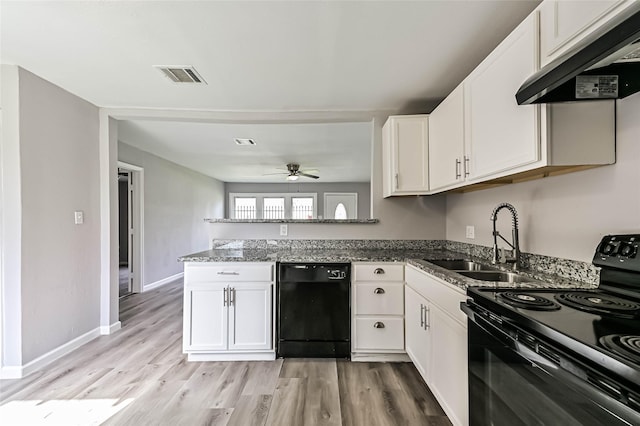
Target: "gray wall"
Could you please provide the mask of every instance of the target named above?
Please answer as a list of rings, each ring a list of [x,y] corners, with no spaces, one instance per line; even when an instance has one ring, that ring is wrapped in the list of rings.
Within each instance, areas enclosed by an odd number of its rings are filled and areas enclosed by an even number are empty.
[[[4,306],[16,304],[21,308],[19,339],[5,342],[5,365],[18,365],[25,364],[77,337],[98,327],[100,310],[100,235],[98,135],[98,108],[93,105],[26,71],[12,66],[3,66],[3,88],[13,92],[17,83],[19,96],[19,112],[15,115],[15,104],[5,105],[3,96],[3,126],[18,127],[19,131],[6,140],[7,133],[3,133],[3,150],[19,148],[19,179],[9,181],[3,176],[3,204],[5,200],[5,192],[19,192],[21,200],[12,207],[12,215],[3,216],[3,229],[14,226],[19,227],[19,235],[3,241],[3,254],[9,250],[20,250],[20,257],[12,259],[10,268],[20,267],[18,279],[3,280],[5,295]],[[84,211],[84,225],[74,225],[74,210]],[[5,71],[16,78],[5,79]],[[6,334],[12,336],[16,329]],[[12,322],[4,326],[13,327]]]
[[[209,217],[222,217],[224,210],[224,184],[219,181],[123,143],[118,142],[118,160],[144,168],[144,233],[143,286],[156,282],[182,272],[182,264],[176,261],[179,256],[207,249],[210,245],[207,235],[208,228],[203,219]]]
[[[592,258],[594,249],[602,236],[611,233],[640,233],[640,93],[617,102],[617,164],[574,173],[464,194],[448,195],[447,202],[446,236],[449,240],[472,242],[484,245],[491,245],[491,223],[488,218],[494,206],[500,202],[510,202],[517,208],[521,221],[521,246],[523,251],[589,262]],[[510,235],[510,221],[507,212],[501,212],[499,218],[503,231]],[[476,225],[476,240],[466,240],[465,234],[465,225]]]
[[[370,183],[260,183],[231,183],[227,182],[225,185],[225,217],[229,218],[229,193],[317,193],[317,215],[324,215],[324,192],[356,192],[358,195],[358,218],[365,219],[370,217]]]
[[[210,238],[227,239],[261,239],[265,238],[318,239],[406,239],[414,240],[427,239],[445,239],[445,195],[422,197],[417,196],[382,198],[382,127],[387,117],[379,116],[372,122],[372,160],[363,157],[362,161],[372,161],[371,200],[371,217],[379,219],[379,224],[288,224],[288,237],[279,237],[279,224],[242,224],[214,223],[209,225]]]

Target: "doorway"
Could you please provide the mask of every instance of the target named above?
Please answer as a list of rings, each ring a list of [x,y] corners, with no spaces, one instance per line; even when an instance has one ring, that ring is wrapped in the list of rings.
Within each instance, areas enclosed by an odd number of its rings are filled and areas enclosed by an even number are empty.
[[[143,210],[142,203],[143,168],[118,161],[118,237],[119,247],[118,262],[119,266],[118,283],[118,293],[120,298],[142,291],[142,232],[143,228],[142,215]]]
[[[325,219],[358,219],[357,206],[357,193],[324,193],[324,215]]]
[[[133,190],[131,182],[131,172],[125,169],[119,168],[118,173],[118,197],[119,203],[118,207],[119,241],[119,297],[123,297],[133,293],[133,278],[131,257],[132,235],[132,210],[131,212]]]

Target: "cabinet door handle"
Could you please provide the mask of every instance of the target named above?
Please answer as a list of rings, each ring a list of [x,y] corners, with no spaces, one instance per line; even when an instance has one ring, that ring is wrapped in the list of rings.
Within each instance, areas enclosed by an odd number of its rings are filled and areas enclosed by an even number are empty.
[[[430,323],[429,318],[430,310],[428,306],[425,306],[425,312],[424,316],[425,316],[424,322],[424,326],[425,330],[430,328]]]
[[[395,189],[397,190],[399,187],[399,175],[397,172],[395,175]]]
[[[374,294],[385,294],[385,290],[382,288],[377,288],[374,290]]]
[[[461,161],[457,158],[455,160],[455,171],[456,175],[455,178],[458,179],[461,177],[460,168]]]
[[[464,176],[466,177],[470,175],[470,170],[469,172],[470,166],[470,157],[469,157],[465,155],[464,158]]]
[[[381,268],[377,268],[374,270],[374,274],[376,275],[380,275],[385,274],[385,270]]]
[[[223,306],[227,306],[228,300],[227,288],[224,288],[223,291]]]
[[[228,271],[220,271],[216,273],[219,275],[239,275],[239,273],[238,272]]]
[[[385,326],[383,322],[375,322],[374,324],[374,328],[379,329],[385,328]]]
[[[229,306],[235,305],[236,298],[235,295],[235,288],[230,288],[229,291],[230,296],[229,297]]]
[[[420,316],[421,325],[420,323],[421,328],[424,328],[424,309],[425,309],[424,305],[421,304],[420,307],[421,311]]]

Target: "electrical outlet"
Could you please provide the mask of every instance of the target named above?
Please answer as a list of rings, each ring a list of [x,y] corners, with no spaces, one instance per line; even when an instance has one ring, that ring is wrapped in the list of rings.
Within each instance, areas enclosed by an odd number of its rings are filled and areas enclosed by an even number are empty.
[[[83,211],[75,211],[74,214],[74,220],[75,224],[83,224],[84,222],[84,216]]]
[[[281,225],[280,226],[280,236],[287,236],[288,234],[288,226],[287,224],[283,224]]]
[[[475,239],[475,227],[470,225],[467,225],[466,228],[466,238],[471,239]]]

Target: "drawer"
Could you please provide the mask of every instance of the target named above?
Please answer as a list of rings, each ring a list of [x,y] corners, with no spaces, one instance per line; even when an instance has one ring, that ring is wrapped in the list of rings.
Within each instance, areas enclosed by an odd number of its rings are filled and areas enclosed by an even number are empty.
[[[194,263],[185,264],[185,284],[205,282],[244,282],[248,281],[257,282],[272,282],[274,264],[269,262],[252,263],[238,262],[216,263]]]
[[[404,264],[394,263],[354,263],[354,276],[353,281],[404,281]]]
[[[355,321],[355,351],[362,350],[374,351],[389,350],[404,350],[404,320],[400,317],[368,317],[357,317]]]
[[[406,285],[413,289],[450,316],[466,326],[467,316],[460,310],[460,302],[466,301],[467,297],[463,290],[429,275],[410,266],[407,266]]]
[[[354,285],[355,313],[357,315],[404,315],[404,284],[400,282],[389,283],[385,282],[381,283],[363,283],[359,282]]]

